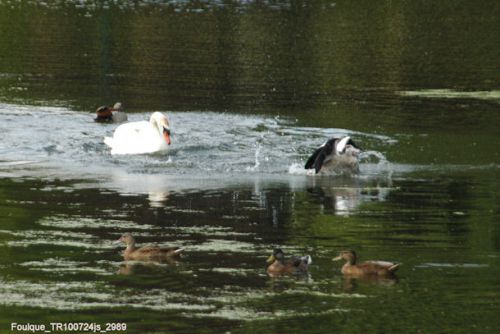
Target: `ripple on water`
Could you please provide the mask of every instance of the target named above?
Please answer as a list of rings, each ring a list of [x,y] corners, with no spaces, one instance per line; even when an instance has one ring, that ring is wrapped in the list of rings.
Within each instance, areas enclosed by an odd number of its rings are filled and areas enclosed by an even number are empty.
[[[175,231],[175,235],[190,235],[188,236],[196,235],[200,235],[210,237],[225,237],[248,236],[252,236],[256,233],[246,232],[240,232],[234,231],[234,229],[230,227],[221,226],[213,225],[201,225],[197,226],[170,226],[163,229],[169,231]]]
[[[201,244],[193,245],[189,246],[189,250],[195,252],[224,252],[247,253],[255,253],[256,247],[253,243],[240,241],[236,240],[216,239],[211,239]]]
[[[37,223],[43,226],[52,227],[62,229],[79,229],[83,228],[90,229],[102,229],[104,228],[115,229],[146,230],[151,230],[158,229],[157,226],[146,224],[140,224],[130,221],[110,219],[102,219],[78,217],[63,215],[56,215],[40,219]]]
[[[287,309],[281,310],[276,310],[272,312],[259,311],[250,307],[238,306],[229,306],[225,307],[219,308],[217,310],[212,312],[196,313],[195,312],[188,314],[184,313],[184,316],[202,318],[220,318],[228,320],[248,321],[261,320],[270,320],[306,317],[331,314],[341,312],[349,312],[350,310],[341,308],[339,307],[321,311],[302,312],[292,311]]]
[[[293,303],[303,304],[305,298],[314,303],[315,301],[310,298],[319,298],[326,299],[332,302],[330,307],[325,303],[320,314],[328,314],[338,312],[348,312],[349,309],[340,308],[336,305],[335,300],[342,299],[352,299],[365,298],[366,296],[359,294],[350,294],[344,293],[340,294],[332,293],[331,294],[305,290],[289,290],[282,292],[272,292],[268,290],[246,289],[237,289],[228,288],[224,289],[211,289],[212,295],[205,298],[206,302],[214,302],[222,306],[208,312],[201,312],[184,313],[185,316],[192,317],[204,317],[219,318],[230,320],[248,321],[295,317],[306,317],[312,314],[319,314],[316,308],[310,312],[300,310],[292,309],[293,305],[288,304]],[[296,297],[293,299],[287,298],[287,303],[276,302],[281,298],[286,298],[287,294]],[[257,308],[253,308],[248,305],[261,305]],[[266,311],[269,308],[273,310]]]
[[[489,265],[487,264],[467,263],[423,263],[423,264],[415,266],[417,268],[482,268],[489,267]]]
[[[263,173],[276,176],[309,175],[302,167],[310,153],[323,141],[332,136],[348,134],[356,137],[361,144],[375,141],[378,146],[392,145],[390,137],[339,129],[328,129],[301,127],[295,125],[295,120],[273,118],[265,116],[236,115],[206,112],[168,112],[175,135],[171,150],[164,155],[111,156],[108,149],[102,142],[103,137],[111,134],[113,126],[87,126],[83,132],[78,125],[92,120],[89,114],[61,108],[49,109],[36,106],[24,107],[13,105],[0,105],[0,125],[6,117],[11,118],[8,129],[23,129],[27,120],[26,109],[39,116],[35,131],[39,129],[36,138],[23,135],[24,131],[13,131],[7,138],[0,168],[9,169],[8,173],[41,177],[43,173],[52,176],[56,174],[60,178],[79,176],[83,179],[103,178],[103,182],[109,181],[108,188],[121,189],[123,193],[148,193],[154,206],[160,206],[172,189],[200,188],[200,183],[205,185],[210,181],[208,186],[217,188],[240,177],[254,177]],[[130,121],[148,120],[150,113],[130,114]],[[24,162],[26,155],[30,157],[29,169],[23,164],[13,162]],[[44,131],[56,127],[69,131]],[[384,172],[383,168],[379,167],[373,173]],[[186,177],[192,181],[180,180],[177,176]],[[33,169],[34,165],[44,167],[37,170]],[[378,153],[380,159],[381,152],[371,151],[373,155]],[[235,174],[230,179],[227,173]],[[212,129],[210,133],[205,132],[207,128]],[[82,148],[87,151],[83,155]]]
[[[450,89],[422,89],[424,90],[410,91],[399,91],[398,93],[403,96],[415,97],[414,96],[429,98],[439,98],[462,99],[470,99],[493,100],[500,100],[500,90],[480,91],[461,91]]]
[[[200,269],[197,271],[204,272],[202,271],[210,272],[214,272],[231,275],[232,276],[247,276],[251,274],[257,274],[261,271],[258,269],[246,269],[242,268],[226,267],[213,267],[215,268],[207,269]]]
[[[144,290],[123,289],[119,290],[101,282],[74,282],[54,283],[50,282],[40,283],[19,280],[14,282],[0,279],[0,304],[7,306],[18,306],[44,308],[63,310],[80,310],[102,308],[121,308],[126,307],[139,308],[162,311],[167,310],[186,310],[207,311],[215,308],[215,306],[198,303],[195,297],[180,293],[170,292],[162,289]]]
[[[28,247],[40,245],[59,246],[72,247],[88,249],[109,249],[114,247],[108,242],[102,241],[95,237],[86,233],[78,232],[73,232],[69,233],[64,231],[52,230],[27,230],[17,231],[1,230],[0,233],[7,234],[23,240],[9,240],[4,243],[10,247]]]
[[[94,266],[90,262],[76,261],[71,261],[66,259],[58,258],[48,258],[41,261],[31,261],[23,262],[19,264],[21,267],[25,267],[31,270],[54,273],[59,274],[70,274],[89,273],[101,275],[114,275],[111,271],[106,268],[102,268]]]
[[[307,312],[291,310],[284,304],[275,304],[274,299],[288,295],[292,295],[304,298],[327,298],[333,302],[323,308],[323,312],[327,313],[349,311],[335,306],[334,299],[366,298],[359,294],[346,294],[326,293],[308,290],[292,290],[279,293],[261,289],[221,288],[217,289],[200,287],[192,289],[191,293],[174,292],[167,289],[143,289],[125,288],[98,281],[56,282],[31,282],[23,280],[18,280],[14,282],[0,278],[0,305],[35,307],[64,310],[79,310],[103,308],[121,308],[125,307],[147,309],[159,311],[172,310],[183,311],[182,315],[189,317],[213,317],[231,320],[250,320],[279,317],[284,318],[292,316],[296,317],[307,316]],[[264,311],[248,306],[259,301],[264,306],[273,304],[273,311]],[[61,265],[59,260],[49,260],[46,264],[54,263]],[[45,263],[24,263],[30,265],[41,266]]]

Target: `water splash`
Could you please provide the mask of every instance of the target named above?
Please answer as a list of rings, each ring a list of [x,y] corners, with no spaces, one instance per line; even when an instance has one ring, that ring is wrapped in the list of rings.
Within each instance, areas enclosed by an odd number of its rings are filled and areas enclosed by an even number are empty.
[[[303,163],[292,163],[288,169],[288,173],[292,175],[313,175],[315,174],[315,170],[313,169],[305,169]]]
[[[346,129],[326,129],[298,126],[294,120],[255,115],[222,114],[213,112],[168,112],[175,141],[166,155],[140,155],[112,156],[103,141],[104,136],[112,134],[116,126],[109,124],[95,124],[90,114],[61,108],[48,109],[44,107],[0,104],[0,131],[8,134],[0,147],[2,158],[0,165],[0,175],[69,179],[96,180],[99,185],[128,194],[148,194],[151,206],[158,207],[175,191],[181,189],[217,188],[223,185],[248,182],[254,183],[257,172],[259,178],[267,177],[274,182],[280,181],[298,183],[296,176],[315,175],[314,170],[305,170],[302,162],[321,142],[335,134],[350,134]],[[385,174],[392,167],[382,153],[372,150],[363,153],[361,159],[361,176],[365,171],[368,175]],[[391,138],[374,134],[353,132],[360,141],[374,146],[391,145]],[[38,117],[33,129],[39,134],[36,138],[24,135],[24,125],[32,120],[34,114]],[[130,121],[149,119],[150,113],[136,113],[129,116]],[[31,158],[29,164],[19,163],[26,161],[27,155]],[[45,131],[54,127],[63,131]]]
[[[392,175],[394,169],[392,163],[388,161],[384,154],[380,152],[371,150],[372,151],[365,151],[361,153],[359,158],[360,164],[360,170],[362,174],[372,175],[376,174],[377,175],[381,175],[385,174]]]
[[[384,164],[388,163],[388,161],[384,154],[380,152],[371,150],[369,151],[365,151],[361,152],[359,158],[360,162],[373,162],[374,159],[378,164]]]
[[[246,171],[254,172],[257,171],[260,165],[260,161],[259,159],[262,146],[261,142],[258,142],[256,145],[255,158],[255,162],[254,166],[248,167],[247,166]]]

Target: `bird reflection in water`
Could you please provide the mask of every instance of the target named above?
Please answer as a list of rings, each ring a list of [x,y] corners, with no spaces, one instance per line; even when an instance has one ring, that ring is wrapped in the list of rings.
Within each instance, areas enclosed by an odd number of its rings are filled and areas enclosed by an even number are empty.
[[[330,213],[339,216],[347,216],[356,212],[362,203],[372,201],[384,201],[388,195],[391,189],[390,184],[385,180],[362,180],[361,179],[346,176],[342,177],[332,178],[313,179],[311,184],[308,188],[308,192],[314,196],[321,205],[322,214]]]
[[[396,285],[400,281],[395,275],[392,277],[363,276],[343,275],[342,284],[342,290],[345,292],[354,292],[358,289],[360,284],[363,285],[379,286],[386,287],[391,287]]]
[[[158,270],[156,269],[176,266],[179,264],[178,259],[172,258],[168,258],[160,262],[156,261],[125,261],[120,264],[117,274],[124,275],[132,275],[139,274],[145,271]]]

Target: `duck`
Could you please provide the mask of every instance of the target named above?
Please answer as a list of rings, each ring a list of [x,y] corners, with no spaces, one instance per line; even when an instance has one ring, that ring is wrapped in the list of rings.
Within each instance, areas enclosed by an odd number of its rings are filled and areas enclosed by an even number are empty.
[[[114,132],[113,137],[105,137],[104,141],[111,149],[111,154],[148,154],[168,151],[168,147],[171,143],[171,134],[169,122],[167,116],[160,112],[154,112],[151,116],[149,121],[128,122],[117,127]]]
[[[286,260],[283,252],[280,248],[276,248],[267,260],[268,265],[267,269],[267,273],[272,276],[284,274],[290,274],[294,275],[307,273],[309,265],[312,263],[312,259],[309,255],[298,257],[292,257]]]
[[[94,121],[102,123],[120,123],[124,122],[128,120],[127,114],[123,110],[122,104],[120,102],[116,102],[113,107],[107,106],[101,106],[97,108],[96,112],[97,116]]]
[[[308,159],[305,165],[305,169],[315,169],[315,174],[322,173],[324,174],[329,172],[340,173],[349,173],[354,174],[359,172],[359,162],[358,158],[361,150],[353,141],[350,136],[345,136],[338,138],[331,138],[314,151],[314,152]]]
[[[180,256],[180,255],[183,250],[183,248],[176,247],[164,248],[148,246],[139,248],[136,247],[136,242],[134,238],[131,233],[127,232],[122,235],[115,243],[126,243],[126,248],[123,254],[124,260],[129,261],[129,260],[150,261],[168,261],[172,258]]]
[[[392,277],[399,268],[401,264],[384,261],[367,261],[357,264],[357,253],[353,250],[345,250],[340,252],[338,256],[332,259],[334,261],[345,260],[346,262],[341,269],[342,274],[350,276],[355,276],[360,277],[367,276]]]

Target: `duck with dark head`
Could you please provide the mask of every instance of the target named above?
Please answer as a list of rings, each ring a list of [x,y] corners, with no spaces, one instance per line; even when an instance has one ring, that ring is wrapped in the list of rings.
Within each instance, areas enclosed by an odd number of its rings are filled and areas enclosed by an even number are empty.
[[[309,255],[297,257],[298,256],[293,256],[287,259],[286,259],[284,254],[282,250],[276,247],[271,255],[267,260],[268,265],[267,269],[267,273],[272,276],[287,274],[298,275],[307,273],[309,265],[312,263],[312,259]]]
[[[102,123],[119,123],[124,122],[128,120],[128,118],[126,114],[123,110],[122,104],[120,102],[116,102],[113,107],[107,106],[101,106],[97,108],[96,113],[97,115],[94,121]]]

